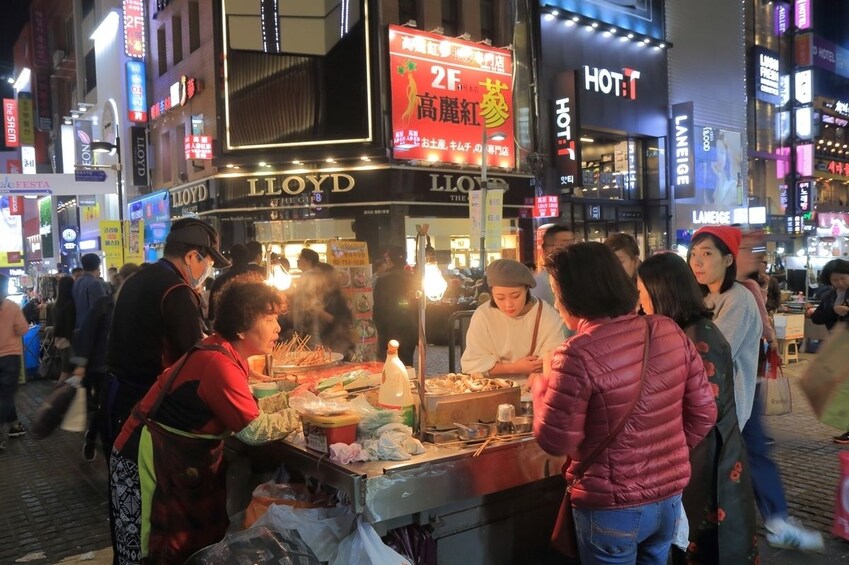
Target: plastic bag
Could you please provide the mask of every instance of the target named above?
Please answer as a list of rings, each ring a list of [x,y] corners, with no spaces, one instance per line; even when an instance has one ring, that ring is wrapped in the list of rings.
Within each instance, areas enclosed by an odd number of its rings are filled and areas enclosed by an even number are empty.
[[[792,409],[792,400],[789,380],[783,373],[781,366],[781,358],[775,350],[770,349],[766,355],[765,378],[760,386],[763,410],[763,415],[781,415],[790,413]]]
[[[252,529],[227,535],[222,541],[198,551],[186,561],[186,565],[217,565],[223,563],[296,563],[304,565],[320,565],[318,559],[294,530],[274,531],[264,528],[252,528]]]
[[[280,484],[271,481],[258,485],[253,491],[251,501],[246,509],[243,524],[243,528],[249,528],[261,517],[265,514],[269,507],[273,505],[285,505],[297,508],[313,508],[333,506],[332,496],[324,494],[309,492],[305,484]]]
[[[365,522],[358,518],[356,529],[340,543],[338,552],[330,562],[330,565],[412,565],[411,561],[384,544],[371,524]]]
[[[37,412],[33,421],[32,432],[33,436],[37,439],[42,439],[46,437],[58,427],[72,402],[78,389],[67,381],[63,383],[58,384],[42,403]]]
[[[340,543],[352,530],[355,517],[348,506],[342,505],[330,508],[299,508],[283,505],[272,505],[264,515],[255,523],[254,528],[265,527],[275,531],[284,530],[296,530],[304,541],[322,562],[327,562],[336,554]]]
[[[78,387],[69,407],[63,418],[60,426],[62,430],[73,432],[85,432],[87,428],[87,394],[85,388]]]

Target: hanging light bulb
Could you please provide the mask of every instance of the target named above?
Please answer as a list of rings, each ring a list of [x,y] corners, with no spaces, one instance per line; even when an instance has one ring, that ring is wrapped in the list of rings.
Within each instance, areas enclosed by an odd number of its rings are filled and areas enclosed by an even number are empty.
[[[423,283],[425,296],[432,301],[439,301],[443,297],[448,285],[437,263],[430,262],[425,264],[424,279]]]
[[[280,265],[271,265],[269,276],[265,282],[269,285],[281,291],[287,291],[291,286],[292,282],[292,278],[288,271]]]

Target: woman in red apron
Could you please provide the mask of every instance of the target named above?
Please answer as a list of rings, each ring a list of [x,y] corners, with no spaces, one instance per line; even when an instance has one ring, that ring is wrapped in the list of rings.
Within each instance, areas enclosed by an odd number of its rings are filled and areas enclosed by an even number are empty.
[[[275,290],[251,276],[229,282],[217,297],[218,313],[215,322],[215,333],[202,341],[160,376],[145,397],[137,404],[114,445],[110,465],[112,491],[113,549],[119,563],[182,563],[194,552],[223,538],[229,523],[226,510],[225,469],[223,458],[223,438],[231,434],[251,445],[285,437],[298,426],[298,417],[290,408],[276,413],[261,413],[248,385],[248,356],[271,353],[279,332],[277,316],[285,310],[284,298]]]

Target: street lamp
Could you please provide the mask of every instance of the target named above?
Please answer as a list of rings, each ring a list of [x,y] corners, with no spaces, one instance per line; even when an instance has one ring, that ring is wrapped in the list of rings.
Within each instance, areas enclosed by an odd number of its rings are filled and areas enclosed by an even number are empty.
[[[120,136],[116,135],[114,144],[107,141],[92,141],[91,146],[92,152],[96,153],[113,155],[117,155],[117,164],[109,167],[116,170],[118,198],[118,215],[119,221],[123,221],[123,185],[122,164],[120,144]]]
[[[487,147],[489,141],[503,141],[507,136],[502,132],[496,132],[488,134],[487,128],[484,124],[483,130],[481,172],[480,209],[480,267],[485,273],[486,263],[486,220],[487,216],[486,207],[486,201],[488,185],[487,172]]]

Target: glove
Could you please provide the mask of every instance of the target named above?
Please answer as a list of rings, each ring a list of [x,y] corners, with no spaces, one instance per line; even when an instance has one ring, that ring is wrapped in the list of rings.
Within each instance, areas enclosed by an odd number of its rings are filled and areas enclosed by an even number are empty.
[[[298,429],[300,425],[300,419],[296,411],[291,409],[286,409],[273,413],[262,413],[244,428],[235,434],[238,439],[249,445],[256,445],[271,441],[282,439]]]

